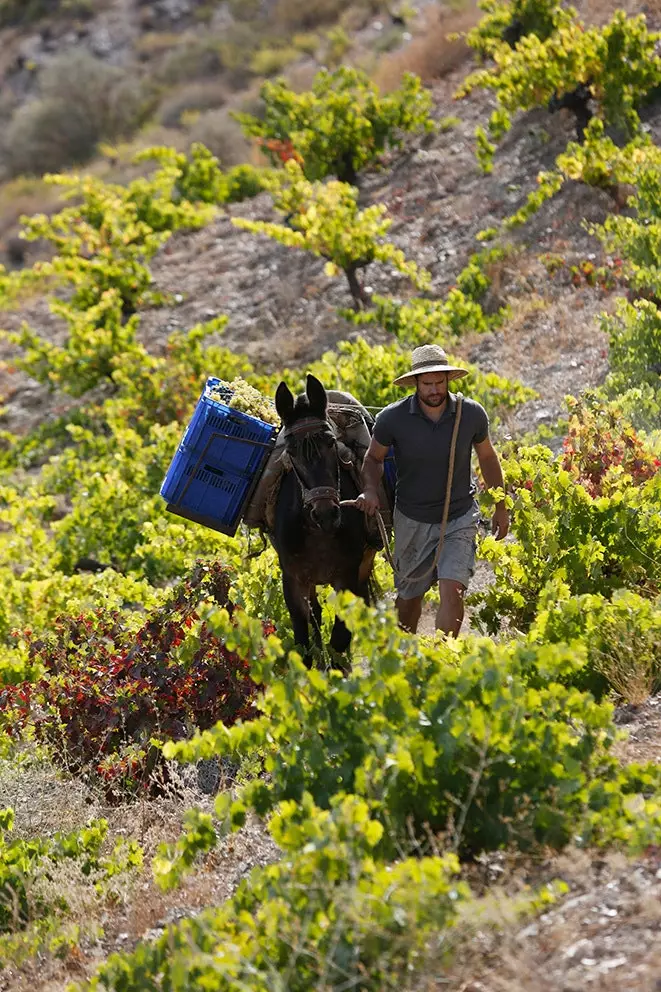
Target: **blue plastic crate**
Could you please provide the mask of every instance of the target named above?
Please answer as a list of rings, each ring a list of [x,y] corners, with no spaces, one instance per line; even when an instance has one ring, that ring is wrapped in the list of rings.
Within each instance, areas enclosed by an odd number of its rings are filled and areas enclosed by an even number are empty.
[[[207,396],[204,390],[166,475],[160,491],[169,511],[230,535],[235,533],[246,505],[261,475],[276,438],[277,428]],[[211,376],[207,381],[207,388],[217,386],[221,380]]]

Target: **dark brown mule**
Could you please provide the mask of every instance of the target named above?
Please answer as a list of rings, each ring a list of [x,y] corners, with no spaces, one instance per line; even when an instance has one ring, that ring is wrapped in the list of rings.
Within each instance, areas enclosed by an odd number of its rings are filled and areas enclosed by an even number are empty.
[[[276,407],[283,423],[286,451],[291,466],[283,478],[275,509],[275,523],[271,539],[279,557],[283,579],[283,592],[291,618],[295,642],[304,651],[306,663],[310,664],[310,622],[315,644],[321,648],[321,609],[316,592],[316,585],[330,585],[336,590],[349,590],[369,603],[372,599],[370,587],[375,551],[368,543],[363,513],[355,508],[340,506],[341,501],[355,499],[360,490],[353,471],[340,460],[335,434],[327,418],[327,395],[321,381],[308,374],[305,393],[295,398],[283,381],[276,390]],[[351,635],[342,620],[336,617],[329,645],[337,652],[344,652],[349,648]]]

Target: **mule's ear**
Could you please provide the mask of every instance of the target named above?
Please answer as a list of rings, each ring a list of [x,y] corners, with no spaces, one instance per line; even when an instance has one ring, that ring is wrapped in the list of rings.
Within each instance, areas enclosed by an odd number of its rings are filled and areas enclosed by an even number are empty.
[[[310,407],[310,412],[321,419],[325,419],[327,407],[327,395],[323,384],[314,376],[308,373],[306,381],[306,392]]]
[[[285,423],[291,418],[294,408],[294,396],[284,381],[281,381],[276,391],[275,398],[276,409],[283,423]]]

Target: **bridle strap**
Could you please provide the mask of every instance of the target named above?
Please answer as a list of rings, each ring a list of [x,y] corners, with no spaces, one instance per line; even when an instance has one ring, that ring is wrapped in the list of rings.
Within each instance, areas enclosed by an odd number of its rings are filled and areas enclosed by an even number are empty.
[[[289,466],[298,482],[301,491],[304,507],[314,509],[314,505],[323,500],[332,502],[335,506],[340,507],[340,479],[341,465],[338,453],[338,479],[336,487],[328,486],[309,488],[302,479],[290,454],[288,458]],[[284,437],[307,436],[327,430],[335,435],[329,422],[316,417],[306,417],[284,430]]]
[[[311,489],[307,489],[303,486],[303,499],[304,505],[311,505],[322,500],[328,500],[339,506],[340,500],[338,490],[333,487],[315,487]]]
[[[293,425],[284,429],[284,436],[286,437],[319,433],[323,430],[328,429],[332,434],[332,429],[329,421],[327,420],[315,417],[306,417],[298,421]]]

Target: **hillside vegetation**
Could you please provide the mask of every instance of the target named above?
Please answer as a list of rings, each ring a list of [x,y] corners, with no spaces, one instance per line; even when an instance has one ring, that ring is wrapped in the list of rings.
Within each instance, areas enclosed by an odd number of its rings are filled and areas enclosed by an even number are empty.
[[[4,405],[0,471],[0,989],[159,990],[538,989],[652,990],[657,980],[661,772],[657,706],[661,675],[661,161],[661,36],[646,18],[608,9],[592,21],[553,0],[484,0],[480,18],[456,44],[473,53],[470,65],[453,62],[436,82],[406,73],[384,88],[341,54],[302,87],[252,65],[260,89],[231,118],[253,160],[229,162],[201,141],[140,141],[82,169],[38,178],[50,206],[21,220],[21,244],[34,252],[0,270]],[[461,389],[487,406],[504,468],[512,539],[480,538],[480,575],[469,601],[470,627],[459,639],[405,634],[396,626],[390,568],[378,559],[379,605],[370,609],[348,594],[323,596],[324,633],[339,612],[353,633],[351,667],[324,653],[309,670],[295,651],[275,553],[244,527],[232,539],[168,513],[158,490],[209,373],[236,384],[241,405],[277,420],[270,401],[280,380],[300,390],[308,373],[378,409],[402,395],[391,382],[408,368],[411,347],[438,341],[471,370]],[[232,31],[266,29],[274,51],[296,31],[333,25],[357,4],[278,2],[272,5],[183,4],[210,47],[220,7]],[[115,4],[38,4],[0,3],[0,25],[19,32],[31,17],[92,25]],[[88,151],[50,168],[82,163],[103,141],[136,132],[164,92],[135,103],[135,121],[89,137]],[[107,112],[134,112],[121,94],[130,77],[106,63]],[[44,94],[12,111],[11,126],[51,107]],[[173,16],[171,4],[148,4],[144,14],[155,19]],[[480,488],[482,515],[504,494]]]

